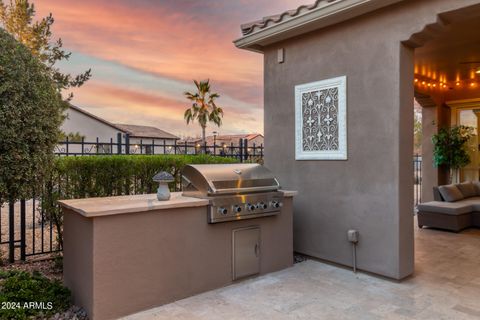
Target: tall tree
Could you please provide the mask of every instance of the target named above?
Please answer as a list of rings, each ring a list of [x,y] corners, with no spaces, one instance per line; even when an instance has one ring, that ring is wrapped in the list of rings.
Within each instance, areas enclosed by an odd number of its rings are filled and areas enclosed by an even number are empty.
[[[57,62],[70,59],[71,53],[63,50],[63,43],[61,39],[54,40],[50,27],[54,24],[54,19],[51,13],[47,16],[38,20],[34,20],[36,11],[34,5],[27,0],[10,0],[7,5],[4,0],[0,0],[0,25],[18,41],[25,45],[38,59],[46,65],[48,73],[60,91],[74,87],[81,87],[91,76],[91,69],[75,76],[70,74],[62,73],[59,68],[55,66]],[[72,95],[71,93],[67,99],[71,99]]]
[[[224,113],[222,108],[216,105],[215,100],[220,97],[219,94],[210,92],[211,89],[209,80],[199,82],[194,80],[197,90],[195,93],[185,92],[185,95],[188,100],[192,101],[192,106],[187,109],[184,114],[184,118],[188,124],[196,120],[202,129],[202,142],[205,143],[205,135],[207,124],[208,122],[212,122],[219,127],[222,125],[222,118]]]
[[[51,80],[46,66],[33,56],[30,50],[16,40],[9,34],[0,28],[0,205],[7,200],[13,202],[23,197],[31,197],[33,191],[40,190],[54,157],[53,152],[59,133],[59,128],[64,119],[63,115],[65,104],[55,84]]]

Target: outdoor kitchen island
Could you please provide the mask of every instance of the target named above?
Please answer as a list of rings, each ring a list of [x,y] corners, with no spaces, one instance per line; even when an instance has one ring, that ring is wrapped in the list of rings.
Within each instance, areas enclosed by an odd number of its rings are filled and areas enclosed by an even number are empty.
[[[270,273],[293,265],[292,221],[292,202],[295,192],[282,191],[284,198],[278,215],[211,224],[207,223],[209,200],[184,196],[180,193],[173,193],[169,201],[158,201],[155,194],[60,201],[64,214],[64,278],[66,286],[71,289],[75,304],[85,308],[91,319],[113,319],[227,285],[233,282],[235,271],[238,278],[250,275]]]

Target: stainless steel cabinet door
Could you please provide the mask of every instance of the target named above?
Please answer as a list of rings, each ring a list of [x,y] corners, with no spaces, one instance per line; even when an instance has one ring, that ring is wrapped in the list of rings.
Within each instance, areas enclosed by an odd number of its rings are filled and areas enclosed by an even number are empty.
[[[257,225],[253,227],[243,228],[233,230],[232,234],[233,266],[233,280],[260,273],[260,229]]]

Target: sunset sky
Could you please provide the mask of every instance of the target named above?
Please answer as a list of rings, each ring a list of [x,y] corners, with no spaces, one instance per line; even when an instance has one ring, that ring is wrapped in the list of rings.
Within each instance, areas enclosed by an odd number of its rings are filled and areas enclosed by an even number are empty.
[[[218,102],[225,110],[224,125],[219,129],[210,125],[206,132],[218,131],[222,134],[249,132],[263,132],[263,55],[236,49],[231,41],[240,37],[240,24],[306,4],[304,0],[101,0],[33,0],[39,17],[52,12],[55,18],[54,35],[63,39],[65,48],[73,52],[70,62],[61,65],[63,71],[77,73],[92,67],[93,77],[89,82],[74,92],[74,104],[112,122],[155,126],[181,136],[196,136],[201,133],[197,125],[186,125],[183,119],[183,112],[189,105],[183,95],[184,91],[194,90],[192,79],[211,79],[213,90],[222,95]]]

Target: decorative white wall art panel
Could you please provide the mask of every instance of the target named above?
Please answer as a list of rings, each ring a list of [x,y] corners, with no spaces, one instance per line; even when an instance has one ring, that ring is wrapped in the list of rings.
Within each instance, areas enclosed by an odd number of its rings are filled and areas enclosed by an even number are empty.
[[[346,98],[347,80],[346,76],[339,77],[295,86],[295,105],[296,137],[295,141],[296,145],[296,160],[347,160],[347,103]]]

